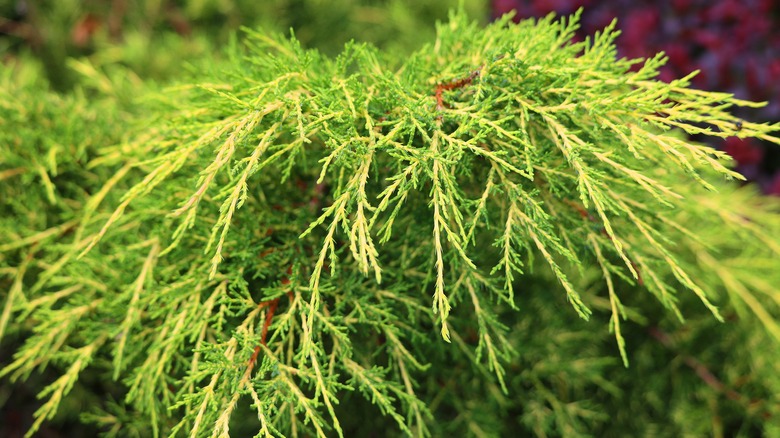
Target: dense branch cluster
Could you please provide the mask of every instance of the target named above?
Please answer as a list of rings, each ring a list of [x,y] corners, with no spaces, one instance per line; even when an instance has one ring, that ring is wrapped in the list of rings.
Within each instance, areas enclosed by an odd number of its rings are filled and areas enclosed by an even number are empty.
[[[22,214],[12,197],[22,195],[14,180],[24,177],[44,185],[49,202],[66,210],[59,223],[31,223],[29,232],[17,234],[4,222],[0,248],[3,284],[8,284],[0,331],[35,320],[30,337],[0,374],[20,379],[53,362],[63,369],[61,376],[41,393],[46,398],[33,429],[50,417],[87,367],[110,373],[126,389],[123,407],[107,417],[94,414],[86,419],[110,426],[126,418],[144,418],[154,433],[221,437],[238,427],[263,436],[343,436],[357,428],[355,412],[379,412],[407,435],[430,435],[461,424],[476,436],[490,436],[492,419],[520,412],[521,423],[535,433],[573,434],[606,421],[596,408],[577,402],[596,389],[605,397],[621,390],[600,376],[612,360],[599,351],[606,338],[593,319],[608,322],[624,364],[630,364],[624,322],[642,326],[663,319],[654,301],[678,318],[702,313],[689,296],[723,321],[721,305],[763,325],[760,334],[780,343],[777,257],[780,253],[777,205],[762,206],[753,194],[729,187],[720,180],[738,177],[722,152],[687,141],[681,133],[762,138],[780,144],[776,127],[740,120],[729,114],[730,107],[757,105],[728,95],[688,89],[689,77],[666,83],[655,80],[663,55],[644,61],[615,59],[614,24],[585,42],[571,43],[578,17],[512,23],[508,18],[482,29],[458,13],[438,28],[438,38],[400,62],[370,46],[352,42],[335,60],[301,48],[297,42],[247,30],[245,46],[230,49],[227,63],[205,69],[191,82],[151,92],[141,105],[154,114],[124,137],[67,158],[67,165],[88,176],[77,189],[56,184],[56,165],[20,153],[12,159],[37,166],[0,168],[4,208]],[[762,415],[777,410],[777,393],[767,387]],[[471,391],[491,400],[483,409],[461,395]],[[574,352],[583,362],[562,365],[562,351]],[[452,427],[435,420],[444,415],[456,419]],[[235,423],[252,411],[249,425]]]

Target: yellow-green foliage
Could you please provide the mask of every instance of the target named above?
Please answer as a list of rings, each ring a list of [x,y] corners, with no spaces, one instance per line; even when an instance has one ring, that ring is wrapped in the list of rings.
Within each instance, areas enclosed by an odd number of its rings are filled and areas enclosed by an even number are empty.
[[[15,381],[52,365],[59,377],[40,392],[44,400],[31,433],[54,412],[80,376],[89,370],[121,383],[112,395],[119,402],[96,405],[83,418],[113,435],[262,436],[472,435],[483,436],[675,435],[778,433],[779,402],[780,205],[726,180],[739,178],[724,153],[689,141],[683,134],[756,137],[779,143],[777,126],[738,120],[727,111],[732,107],[758,105],[726,94],[690,90],[688,77],[667,84],[654,79],[664,56],[642,61],[615,59],[614,24],[586,42],[570,43],[579,17],[513,23],[507,18],[482,29],[460,12],[438,27],[435,40],[402,58],[363,43],[350,43],[334,58],[265,31],[248,30],[213,62],[199,61],[179,83],[158,89],[119,67],[107,73],[88,61],[70,62],[81,78],[78,91],[65,97],[5,78],[0,183],[0,281],[5,303],[0,331],[25,338],[0,374]]]

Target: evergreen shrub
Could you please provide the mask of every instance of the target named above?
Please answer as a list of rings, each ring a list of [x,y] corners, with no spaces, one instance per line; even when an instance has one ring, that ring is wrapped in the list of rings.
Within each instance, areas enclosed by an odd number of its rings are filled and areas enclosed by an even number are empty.
[[[727,180],[740,178],[727,154],[688,140],[685,134],[762,139],[778,144],[780,125],[757,124],[731,115],[731,108],[759,106],[727,94],[689,89],[690,76],[666,83],[656,79],[663,55],[644,60],[616,59],[616,23],[583,42],[571,42],[580,16],[512,22],[509,16],[483,28],[458,11],[438,27],[435,39],[405,57],[354,41],[333,57],[305,48],[294,38],[249,28],[215,60],[197,60],[175,84],[157,85],[121,68],[101,68],[83,60],[69,60],[80,84],[68,95],[47,90],[38,73],[6,72],[0,90],[0,298],[0,339],[17,339],[12,357],[3,357],[0,377],[16,386],[42,372],[53,378],[38,390],[41,402],[28,436],[64,408],[75,387],[86,401],[80,418],[110,436],[641,436],[778,436],[780,432],[780,224],[778,203]]]

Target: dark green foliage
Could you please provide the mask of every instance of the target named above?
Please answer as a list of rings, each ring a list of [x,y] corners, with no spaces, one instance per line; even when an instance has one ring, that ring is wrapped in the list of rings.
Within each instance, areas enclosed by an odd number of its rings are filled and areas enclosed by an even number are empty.
[[[164,88],[138,80],[126,67],[71,61],[80,78],[76,91],[63,97],[9,74],[3,85],[2,121],[16,128],[4,131],[1,174],[0,277],[5,303],[0,331],[26,338],[0,373],[14,382],[48,366],[60,376],[40,393],[44,401],[32,431],[53,414],[80,376],[91,371],[117,384],[82,417],[112,435],[271,436],[465,435],[504,436],[521,431],[540,436],[665,436],[711,434],[733,436],[778,433],[780,381],[778,374],[779,205],[724,181],[736,177],[724,153],[687,141],[682,133],[757,137],[776,142],[778,127],[739,121],[727,112],[731,107],[757,105],[726,94],[689,90],[687,77],[669,84],[655,81],[660,55],[631,72],[637,61],[615,60],[612,26],[585,43],[570,44],[578,17],[513,24],[507,19],[483,29],[460,12],[439,26],[435,41],[402,58],[362,43],[349,43],[333,58],[266,31],[246,30],[243,43],[230,44],[218,59],[195,60],[188,74]],[[40,105],[8,104],[38,100]]]

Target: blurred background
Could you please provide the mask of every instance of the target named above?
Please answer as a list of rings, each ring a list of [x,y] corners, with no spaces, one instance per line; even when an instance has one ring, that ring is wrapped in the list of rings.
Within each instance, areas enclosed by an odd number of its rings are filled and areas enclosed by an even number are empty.
[[[108,77],[115,68],[130,76],[129,87],[134,83],[165,83],[188,76],[200,59],[218,60],[224,55],[222,49],[243,26],[287,33],[291,30],[303,45],[335,56],[349,39],[369,42],[401,57],[433,39],[436,20],[446,20],[449,8],[457,6],[456,0],[0,0],[0,87],[37,86],[62,95],[82,92],[83,75],[71,60],[84,59]],[[755,122],[780,122],[780,0],[673,0],[658,2],[639,0],[601,2],[590,0],[464,0],[464,6],[469,16],[484,23],[510,12],[516,21],[555,13],[563,16],[584,7],[580,40],[604,27],[617,17],[622,34],[617,41],[620,57],[649,57],[662,50],[670,57],[659,78],[667,81],[700,69],[692,84],[700,89],[733,92],[738,98],[770,102],[761,109],[742,109],[738,116]],[[780,196],[780,148],[754,140],[706,139],[713,146],[727,151],[738,162],[738,170],[765,193]],[[116,392],[107,387],[97,392],[88,388],[117,384],[104,376],[85,376],[66,400],[54,422],[44,425],[37,437],[94,436],[96,431],[78,422],[79,413],[94,401],[95,394]],[[39,403],[32,388],[42,388],[48,377],[36,374],[25,385],[0,385],[0,438],[23,436]],[[0,367],[10,359],[13,344],[0,349]],[[113,415],[122,416],[118,403]],[[12,91],[1,95],[14,96]]]

